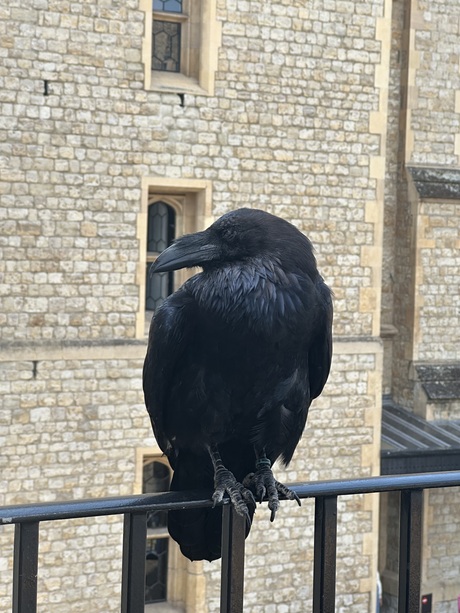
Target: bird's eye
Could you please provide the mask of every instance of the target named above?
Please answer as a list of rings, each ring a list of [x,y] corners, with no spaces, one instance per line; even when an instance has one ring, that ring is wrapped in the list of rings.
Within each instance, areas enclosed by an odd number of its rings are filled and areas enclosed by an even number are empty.
[[[224,241],[225,240],[231,242],[235,241],[238,237],[238,234],[235,228],[226,228],[223,234]]]
[[[236,227],[232,224],[233,225],[226,225],[220,228],[220,237],[223,241],[231,243],[235,242],[238,239],[239,233]]]

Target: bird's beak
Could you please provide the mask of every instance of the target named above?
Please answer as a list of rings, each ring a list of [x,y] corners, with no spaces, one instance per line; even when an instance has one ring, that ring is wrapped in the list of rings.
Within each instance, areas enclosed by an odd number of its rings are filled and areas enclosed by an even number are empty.
[[[219,251],[218,246],[209,242],[209,235],[205,231],[181,237],[172,245],[163,251],[151,267],[151,273],[158,273],[171,271],[189,267],[200,266],[218,257]]]

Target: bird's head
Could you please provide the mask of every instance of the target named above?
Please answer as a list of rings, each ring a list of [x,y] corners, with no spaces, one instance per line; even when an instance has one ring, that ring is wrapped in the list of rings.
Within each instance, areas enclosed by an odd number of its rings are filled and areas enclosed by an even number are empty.
[[[241,262],[265,256],[269,259],[277,258],[283,264],[307,270],[316,270],[316,265],[310,241],[296,228],[285,220],[257,209],[242,208],[228,213],[221,217],[206,230],[181,237],[159,255],[152,268],[152,272],[164,272],[198,266],[205,270],[218,267],[231,262]]]

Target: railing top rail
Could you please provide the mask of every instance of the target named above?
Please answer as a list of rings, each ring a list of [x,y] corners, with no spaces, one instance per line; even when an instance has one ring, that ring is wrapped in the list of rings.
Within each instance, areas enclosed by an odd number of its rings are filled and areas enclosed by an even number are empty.
[[[172,510],[212,506],[211,493],[200,491],[189,491],[187,492],[172,492],[68,501],[6,506],[0,508],[0,525],[4,525],[35,521],[44,521],[119,514],[157,510]],[[337,480],[291,484],[290,488],[302,499],[324,496],[337,496],[355,494],[377,493],[391,491],[425,489],[456,486],[460,486],[460,471],[446,471],[448,472],[380,476],[343,480]],[[228,504],[229,500],[224,498],[223,504]]]

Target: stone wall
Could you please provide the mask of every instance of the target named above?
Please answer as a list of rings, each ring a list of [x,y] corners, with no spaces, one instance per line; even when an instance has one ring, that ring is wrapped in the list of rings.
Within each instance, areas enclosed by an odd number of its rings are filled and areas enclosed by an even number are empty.
[[[445,488],[431,491],[425,495],[425,531],[424,547],[426,551],[423,567],[423,593],[433,593],[433,602],[436,603],[435,612],[454,611],[460,594],[458,583],[458,570],[460,562],[460,534],[458,528],[458,524],[455,520],[458,516],[460,508],[460,493],[458,488]]]
[[[460,191],[457,186],[458,148],[457,128],[459,120],[458,40],[456,18],[456,9],[452,3],[441,1],[433,3],[411,0],[395,6],[393,26],[393,47],[397,49],[397,61],[392,66],[393,82],[399,74],[400,88],[393,93],[394,102],[400,101],[398,144],[398,170],[387,178],[397,183],[397,189],[394,242],[394,264],[386,267],[393,281],[393,291],[383,288],[388,304],[386,320],[396,327],[391,331],[396,335],[391,349],[394,355],[391,392],[396,402],[414,408],[414,379],[410,373],[414,363],[459,361],[458,338],[451,325],[458,314],[457,293],[458,281],[455,271],[459,266],[457,228]],[[391,239],[393,235],[390,229],[387,233],[387,253],[391,253]],[[389,205],[393,209],[392,186],[388,180]],[[388,159],[394,154],[395,148],[389,147]],[[393,305],[388,301],[392,295]]]
[[[418,269],[419,273],[417,281],[418,298],[417,354],[416,358],[426,361],[453,361],[459,357],[458,348],[459,336],[454,332],[457,329],[460,303],[460,260],[459,256],[460,240],[459,234],[460,202],[456,201],[449,202],[443,201],[430,202],[421,201],[418,218]]]
[[[411,95],[413,99],[411,106],[410,128],[412,137],[410,158],[408,162],[424,165],[458,165],[460,116],[457,101],[460,89],[460,76],[458,70],[458,38],[459,30],[456,18],[458,14],[458,6],[455,0],[437,0],[433,2],[425,0],[411,2],[412,7],[411,26],[413,38],[412,63],[414,78]]]
[[[52,355],[37,361],[0,361],[0,383],[3,395],[0,417],[0,439],[2,443],[0,505],[56,501],[132,494],[136,468],[136,448],[151,444],[150,424],[143,403],[141,389],[142,347],[133,348],[139,358],[120,358],[111,347],[112,359],[91,357],[91,349],[85,348],[79,353],[59,359]],[[119,611],[120,596],[122,519],[115,516],[40,524],[39,602],[49,611],[62,611],[63,605],[76,612],[92,611]],[[13,558],[4,556],[12,547],[12,529],[0,527],[0,540],[3,564],[0,585],[0,609],[9,610]]]
[[[142,402],[140,378],[142,359],[94,359],[87,347],[75,352],[72,360],[47,358],[36,362],[0,362],[5,401],[1,411],[2,463],[2,493],[0,504],[15,504],[128,494],[132,493],[136,470],[136,449],[151,446],[150,425]],[[306,432],[291,464],[286,471],[277,470],[277,477],[288,482],[372,475],[378,462],[379,412],[381,358],[379,345],[337,342],[329,392],[312,407]],[[91,602],[94,611],[118,610],[121,566],[121,521],[117,516],[95,520],[75,520],[41,525],[39,601],[49,611],[60,611],[64,603],[77,613],[85,611]],[[306,500],[301,508],[285,502],[275,524],[270,524],[266,505],[258,510],[255,523],[247,543],[246,610],[256,612],[276,603],[280,610],[305,611],[305,599],[310,602],[313,550],[313,504]],[[343,498],[339,504],[337,586],[338,602],[357,611],[370,606],[375,569],[376,501],[371,497]],[[218,610],[219,564],[205,564],[206,587],[202,597],[209,611]],[[5,609],[9,607],[12,560],[11,556],[2,559],[4,570],[0,601]],[[12,530],[4,527],[0,532],[2,552],[12,546]],[[141,344],[130,348],[133,357],[145,349]],[[359,572],[349,573],[356,563]],[[90,354],[84,360],[79,354]]]
[[[382,321],[385,325],[385,361],[384,388],[394,402],[413,410],[426,419],[458,420],[460,403],[457,372],[460,359],[458,325],[458,270],[460,265],[458,236],[460,191],[459,187],[459,86],[458,61],[460,50],[458,35],[458,7],[455,1],[396,0],[393,4],[392,42],[387,159],[387,180],[385,188],[384,272]],[[424,500],[424,512],[422,593],[433,593],[434,611],[457,611],[457,594],[451,568],[458,566],[457,521],[458,491],[427,491]],[[394,530],[394,515],[397,511],[397,502],[390,497],[382,505],[381,553],[380,566],[385,594],[385,611],[396,610],[395,560],[388,553],[398,543]]]
[[[243,205],[258,206],[285,216],[310,233],[322,260],[323,273],[335,283],[338,334],[369,334],[374,310],[367,297],[372,286],[371,267],[362,263],[364,247],[373,245],[375,229],[365,205],[376,198],[371,160],[381,157],[380,136],[370,132],[371,114],[380,111],[379,90],[374,84],[376,66],[382,61],[380,40],[375,40],[376,19],[383,15],[381,1],[364,5],[336,1],[327,11],[320,11],[321,2],[313,3],[307,9],[274,3],[260,12],[257,1],[220,7],[223,35],[215,98],[186,95],[183,107],[178,96],[143,90],[141,51],[144,14],[133,3],[108,7],[92,4],[38,3],[36,8],[19,8],[11,1],[3,14],[7,56],[2,81],[2,149],[4,266],[9,261],[4,290],[15,287],[4,299],[5,339],[31,338],[41,340],[133,338],[134,334],[133,313],[137,311],[138,283],[135,272],[137,242],[135,222],[139,207],[142,175],[212,179],[215,215]],[[48,82],[49,95],[44,96],[44,81]],[[271,36],[256,36],[264,28]]]

